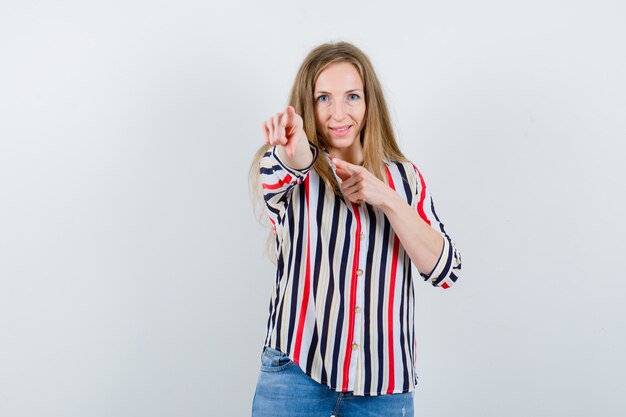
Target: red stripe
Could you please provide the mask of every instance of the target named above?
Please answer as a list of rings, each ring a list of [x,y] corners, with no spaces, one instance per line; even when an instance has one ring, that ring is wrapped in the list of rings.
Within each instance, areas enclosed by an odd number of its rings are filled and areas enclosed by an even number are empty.
[[[399,240],[396,234],[394,237],[394,243],[393,258],[391,268],[391,272],[390,291],[388,309],[388,322],[389,334],[388,339],[389,361],[389,383],[387,393],[389,394],[393,393],[394,387],[394,359],[393,336],[393,318],[394,292],[396,279],[399,245]]]
[[[277,235],[277,231],[275,222],[268,214],[268,217],[273,227],[274,233],[276,235]]]
[[[427,217],[424,211],[424,207],[423,207],[426,194],[426,186],[423,178],[422,175],[415,165],[413,165],[415,169],[418,174],[420,181],[421,188],[419,201],[417,205],[417,210],[421,218],[429,225],[431,225],[430,221]]]
[[[393,334],[393,316],[394,294],[396,278],[399,247],[399,240],[396,234],[394,233],[394,245],[391,268],[391,273],[388,310],[388,340],[389,362],[389,376],[388,378],[389,382],[387,392],[387,394],[392,394],[395,386],[394,369],[394,357]],[[388,167],[385,167],[389,186],[394,190],[395,190],[394,182]]]
[[[305,180],[306,211],[307,213],[307,242],[306,265],[305,279],[304,284],[302,301],[301,305],[295,344],[293,356],[296,363],[300,364],[300,354],[303,332],[308,304],[310,287],[310,218],[309,214],[310,210],[309,203],[309,176],[307,176]]]
[[[344,359],[343,380],[343,384],[342,391],[348,391],[348,378],[349,368],[352,352],[352,345],[354,338],[354,330],[356,299],[357,273],[360,249],[360,238],[361,224],[360,215],[356,204],[352,203],[353,210],[355,215],[356,222],[355,241],[355,251],[353,261],[350,296],[349,323],[346,350],[346,355]]]
[[[288,173],[285,177],[274,184],[262,184],[262,188],[265,189],[273,190],[277,189],[281,187],[285,184],[287,184],[291,181],[292,177]]]

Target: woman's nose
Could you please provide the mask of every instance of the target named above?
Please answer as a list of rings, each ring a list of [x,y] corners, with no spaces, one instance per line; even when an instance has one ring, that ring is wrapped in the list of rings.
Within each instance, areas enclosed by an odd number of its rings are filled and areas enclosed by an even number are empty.
[[[336,103],[335,104],[333,108],[333,118],[338,121],[342,120],[345,116],[345,112],[344,105],[345,104],[340,101]]]

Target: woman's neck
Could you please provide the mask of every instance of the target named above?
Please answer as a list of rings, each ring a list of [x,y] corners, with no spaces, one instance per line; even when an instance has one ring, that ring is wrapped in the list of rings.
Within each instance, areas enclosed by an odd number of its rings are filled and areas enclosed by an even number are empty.
[[[329,148],[328,151],[332,158],[333,157],[338,158],[355,165],[363,165],[364,161],[364,155],[362,146],[358,138],[353,145],[348,148]]]

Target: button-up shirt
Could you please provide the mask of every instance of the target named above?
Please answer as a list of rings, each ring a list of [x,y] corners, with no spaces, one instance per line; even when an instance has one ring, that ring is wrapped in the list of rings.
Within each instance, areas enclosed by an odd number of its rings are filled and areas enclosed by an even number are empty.
[[[265,345],[282,351],[298,364],[304,372],[316,381],[340,392],[352,391],[354,395],[380,395],[413,391],[417,380],[415,369],[416,349],[414,326],[415,297],[411,261],[382,210],[365,203],[355,204],[335,193],[310,166],[301,170],[290,168],[279,157],[274,146],[261,158],[260,173],[266,212],[274,229],[276,256],[276,274],[271,293]],[[415,165],[408,161],[384,163],[387,184],[418,212],[420,217],[443,236],[443,248],[433,271],[419,271],[422,278],[436,287],[448,288],[457,280],[461,267],[461,258],[435,211],[433,200],[422,175]],[[319,157],[329,158],[329,154],[310,143],[314,162]]]

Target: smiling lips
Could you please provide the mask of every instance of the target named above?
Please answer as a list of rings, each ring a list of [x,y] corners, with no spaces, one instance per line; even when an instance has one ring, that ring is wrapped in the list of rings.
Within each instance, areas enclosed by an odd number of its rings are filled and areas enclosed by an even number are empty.
[[[346,126],[329,127],[332,132],[338,137],[342,137],[346,136],[349,131],[351,127],[351,124]]]

